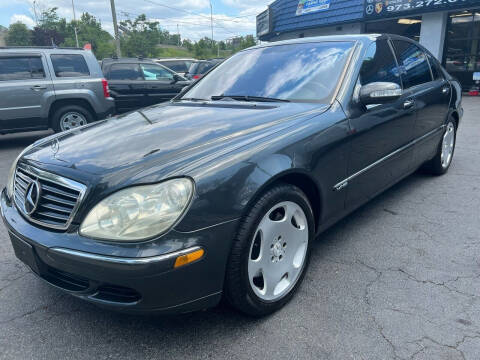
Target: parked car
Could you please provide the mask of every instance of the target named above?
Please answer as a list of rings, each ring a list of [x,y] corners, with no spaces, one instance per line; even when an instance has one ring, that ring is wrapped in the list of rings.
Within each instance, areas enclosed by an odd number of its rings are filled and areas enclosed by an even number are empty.
[[[113,58],[102,60],[102,69],[105,76],[108,81],[111,95],[115,100],[115,104],[117,113],[123,113],[170,100],[180,92],[184,87],[190,84],[188,80],[169,69],[150,60],[139,58]]]
[[[0,52],[0,134],[22,131],[41,130],[51,128],[57,131],[68,130],[111,115],[114,110],[114,103],[109,94],[108,85],[92,52],[81,49],[73,48],[39,47],[1,47]]]
[[[170,313],[191,311],[214,306],[223,295],[238,310],[257,316],[274,312],[290,300],[305,276],[314,239],[332,224],[422,166],[436,176],[447,173],[454,153],[456,133],[462,114],[460,86],[425,48],[410,39],[391,35],[346,35],[291,40],[253,47],[235,54],[170,102],[38,141],[24,151],[13,165],[1,198],[1,212],[17,256],[44,280],[80,298],[108,308],[136,313],[145,312]]]
[[[168,68],[182,76],[183,76],[187,73],[190,66],[195,60],[196,59],[188,58],[166,58],[164,59],[159,59],[155,60],[155,62],[164,66]]]
[[[193,80],[197,80],[199,79],[210,70],[215,66],[222,62],[225,59],[212,59],[210,60],[199,60],[192,63],[187,73],[185,74],[187,78]]]

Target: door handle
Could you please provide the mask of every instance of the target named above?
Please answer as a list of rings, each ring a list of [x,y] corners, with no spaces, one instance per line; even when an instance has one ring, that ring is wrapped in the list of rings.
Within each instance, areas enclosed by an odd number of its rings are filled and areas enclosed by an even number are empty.
[[[406,101],[405,99],[404,105],[404,109],[408,109],[413,107],[415,103],[414,99],[407,99]]]
[[[450,90],[451,89],[447,86],[446,86],[442,88],[442,93],[444,94],[448,94]]]
[[[46,86],[42,85],[35,85],[31,87],[31,90],[37,91],[46,89]]]

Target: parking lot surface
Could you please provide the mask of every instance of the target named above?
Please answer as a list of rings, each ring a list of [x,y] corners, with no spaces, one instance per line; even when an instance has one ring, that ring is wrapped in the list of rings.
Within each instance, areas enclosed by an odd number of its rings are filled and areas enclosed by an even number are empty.
[[[312,260],[304,282],[291,302],[279,312],[263,319],[247,318],[222,305],[214,309],[175,317],[138,317],[105,311],[60,292],[38,279],[14,256],[6,230],[0,225],[0,359],[110,359],[343,359],[480,359],[480,140],[480,99],[465,98],[465,115],[458,134],[456,153],[449,173],[441,177],[414,174],[363,207],[320,236],[313,249]],[[0,186],[4,188],[10,164],[23,147],[49,133],[27,133],[0,136]]]

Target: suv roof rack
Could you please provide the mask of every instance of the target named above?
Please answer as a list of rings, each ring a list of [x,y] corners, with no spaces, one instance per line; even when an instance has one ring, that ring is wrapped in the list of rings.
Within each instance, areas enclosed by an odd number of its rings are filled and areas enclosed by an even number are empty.
[[[84,50],[83,48],[77,47],[67,47],[49,46],[0,46],[0,49],[59,49],[78,50]]]

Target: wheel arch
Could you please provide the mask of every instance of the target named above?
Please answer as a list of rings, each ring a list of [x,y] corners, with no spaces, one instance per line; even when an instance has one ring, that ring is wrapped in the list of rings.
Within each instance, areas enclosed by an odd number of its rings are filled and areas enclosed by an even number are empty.
[[[58,99],[60,100],[56,100],[51,104],[50,109],[48,115],[48,123],[51,128],[53,126],[52,121],[53,114],[59,109],[64,106],[73,105],[75,105],[83,107],[87,109],[95,120],[97,120],[97,117],[95,112],[92,106],[87,100],[83,99]]]
[[[322,211],[322,193],[321,188],[309,173],[305,170],[296,168],[292,168],[281,172],[273,176],[264,183],[258,188],[250,199],[244,211],[244,216],[251,208],[261,196],[265,192],[271,188],[279,184],[289,184],[300,188],[306,196],[312,208],[315,221],[315,230],[317,231],[319,227]]]

